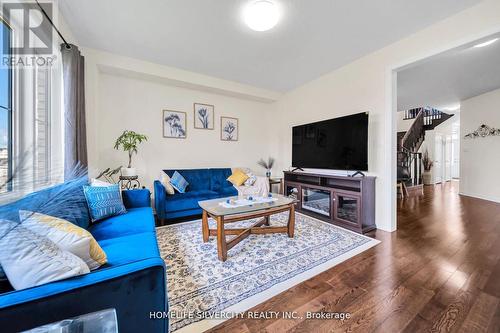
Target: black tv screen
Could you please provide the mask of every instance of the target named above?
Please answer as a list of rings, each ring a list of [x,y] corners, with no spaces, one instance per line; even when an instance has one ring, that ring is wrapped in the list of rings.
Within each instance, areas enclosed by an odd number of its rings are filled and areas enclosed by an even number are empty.
[[[293,127],[292,132],[292,139],[293,143],[292,154],[292,167],[327,169],[361,171],[368,171],[368,113],[364,113],[356,114]]]

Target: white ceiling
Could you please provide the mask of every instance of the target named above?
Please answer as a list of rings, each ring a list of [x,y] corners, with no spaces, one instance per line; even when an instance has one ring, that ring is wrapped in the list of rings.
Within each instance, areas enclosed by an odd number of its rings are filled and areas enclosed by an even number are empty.
[[[485,38],[481,40],[430,58],[398,73],[397,79],[398,87],[398,111],[423,106],[429,106],[444,110],[447,106],[459,105],[460,101],[500,88],[500,40],[493,44],[482,48],[471,47],[482,41],[490,40],[500,35]]]
[[[249,0],[150,0],[146,1],[130,0],[60,0],[62,13],[81,45],[230,80],[276,91],[287,91],[400,39],[429,25],[475,4],[481,0],[288,0],[275,0],[281,6],[282,18],[275,28],[265,32],[254,32],[245,26],[241,18],[242,8]]]

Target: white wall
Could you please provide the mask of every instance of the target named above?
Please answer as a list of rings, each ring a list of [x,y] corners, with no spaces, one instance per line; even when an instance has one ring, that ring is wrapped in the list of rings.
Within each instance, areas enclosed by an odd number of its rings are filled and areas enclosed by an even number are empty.
[[[269,127],[253,127],[256,133],[255,140],[268,133],[267,146],[271,155],[277,158],[275,172],[286,169],[291,165],[291,126],[366,111],[370,111],[369,134],[369,174],[377,176],[376,205],[376,227],[393,232],[396,227],[395,186],[393,182],[395,174],[396,115],[390,116],[396,109],[395,96],[391,95],[396,88],[392,70],[493,33],[500,31],[500,0],[485,0],[478,5],[440,22],[404,39],[304,85],[284,95],[264,91],[217,79],[91,50],[86,50],[86,92],[89,152],[89,165],[101,165],[99,159],[106,158],[110,150],[107,135],[108,128],[100,125],[100,121],[109,121],[101,113],[111,112],[118,115],[122,112],[117,109],[111,111],[100,108],[109,106],[105,94],[110,90],[113,79],[108,77],[101,83],[102,70],[107,67],[124,68],[132,76],[136,74],[164,84],[181,86],[186,85],[200,92],[213,90],[220,95],[234,94],[241,99],[258,99],[269,102],[278,101],[271,105]],[[126,106],[126,113],[135,116],[133,124],[145,129],[152,123],[142,124],[143,115],[152,120],[161,108],[170,107],[171,102],[186,111],[191,111],[191,102],[200,101],[199,94],[192,93],[187,100],[166,99],[174,93],[148,84],[140,89],[154,100],[147,103],[148,109],[138,107],[133,110]],[[213,103],[218,108],[226,108],[241,111],[240,117],[249,112],[260,114],[261,105],[218,100]],[[186,166],[198,166],[216,162],[205,154],[200,158],[190,150],[181,163]],[[249,162],[260,156],[251,151],[243,151],[250,146],[242,142],[241,149],[235,149],[239,157],[247,161],[245,154],[251,154]],[[164,152],[160,150],[148,157],[163,159],[159,164],[168,163],[168,157],[160,157]],[[150,180],[159,170],[157,165],[148,170]],[[168,146],[180,153],[185,147],[177,140],[178,146]],[[140,105],[131,96],[123,97],[135,106]],[[223,165],[235,159],[224,155],[227,161],[216,164]],[[133,87],[132,83],[123,81],[123,87]],[[209,102],[216,100],[215,95],[203,100]],[[158,147],[165,148],[167,144],[159,140]],[[150,159],[145,159],[143,163],[149,168]],[[152,89],[156,92],[150,96],[147,89]],[[117,134],[123,127],[115,125]],[[212,148],[206,144],[202,149],[207,150]],[[151,127],[152,134],[160,132]],[[204,141],[199,136],[196,140]]]
[[[101,73],[99,79],[100,96],[98,108],[100,112],[94,116],[97,126],[97,150],[93,150],[93,160],[98,162],[92,166],[101,170],[107,167],[127,166],[127,153],[113,149],[114,141],[126,129],[148,135],[148,140],[139,147],[139,154],[133,156],[133,166],[137,168],[143,185],[151,188],[153,180],[158,179],[161,170],[167,168],[193,168],[246,166],[261,172],[256,163],[259,158],[267,158],[269,154],[268,142],[269,138],[268,120],[271,104],[246,100],[171,86],[117,75]],[[164,138],[162,130],[162,109],[187,112],[187,139]],[[215,130],[194,129],[193,102],[215,105]],[[239,118],[239,142],[229,142],[220,140],[220,115]]]
[[[293,125],[351,114],[364,111],[370,111],[369,134],[369,173],[377,176],[376,205],[376,223],[378,228],[391,231],[396,229],[395,186],[395,145],[396,115],[390,116],[391,112],[396,112],[395,97],[391,94],[395,86],[390,70],[432,55],[500,30],[500,1],[489,0],[427,28],[413,35],[304,85],[281,98],[277,103],[276,122],[280,125],[276,133],[276,143],[273,148],[278,158],[279,168],[287,170],[291,163],[291,129]]]
[[[150,139],[140,147],[139,155],[134,156],[134,164],[138,169],[141,183],[151,189],[152,181],[158,178],[161,170],[167,168],[188,168],[245,166],[260,171],[256,164],[257,159],[269,157],[269,143],[272,125],[268,119],[272,104],[281,94],[208,76],[92,49],[85,48],[84,52],[86,63],[85,71],[86,79],[86,109],[89,174],[94,177],[103,168],[126,165],[127,155],[112,148],[115,140],[126,128],[146,134]],[[170,139],[162,137],[162,109],[169,109],[187,112],[187,139]],[[215,105],[215,130],[199,130],[193,128],[193,105],[196,102]],[[239,142],[220,142],[220,115],[239,118]]]
[[[500,166],[500,136],[491,136],[483,138],[471,139],[463,139],[465,135],[477,129],[480,125],[484,124],[496,128],[500,128],[500,89],[493,91],[461,102],[461,126],[460,143],[461,147],[460,166],[460,193],[466,195],[489,200],[500,202],[500,178],[498,177]]]

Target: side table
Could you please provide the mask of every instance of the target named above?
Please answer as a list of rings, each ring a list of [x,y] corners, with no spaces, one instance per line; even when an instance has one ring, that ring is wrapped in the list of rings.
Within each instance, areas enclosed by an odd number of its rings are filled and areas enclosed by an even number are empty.
[[[119,178],[118,185],[119,183],[121,189],[128,189],[126,190],[133,189],[138,189],[142,186],[141,185],[138,179],[138,178],[137,174],[136,176],[119,176]]]
[[[268,177],[270,190],[271,194],[272,192],[272,186],[275,185],[279,185],[279,190],[278,194],[282,194],[283,196],[283,187],[284,189],[283,182],[283,178],[281,177],[270,177],[269,179]]]

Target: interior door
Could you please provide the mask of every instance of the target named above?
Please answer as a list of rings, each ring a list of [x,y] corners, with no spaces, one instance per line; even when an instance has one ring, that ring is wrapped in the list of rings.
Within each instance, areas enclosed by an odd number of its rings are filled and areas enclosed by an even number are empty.
[[[447,135],[449,136],[446,136],[445,145],[445,180],[447,181],[451,181],[452,175],[452,139],[451,135]]]
[[[442,136],[440,135],[436,135],[435,138],[434,160],[433,174],[434,178],[434,183],[441,183],[443,180],[443,166],[442,162],[443,158],[443,143]]]

